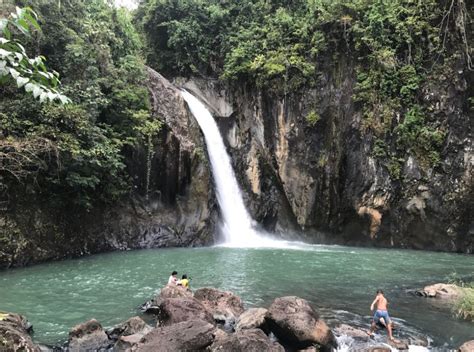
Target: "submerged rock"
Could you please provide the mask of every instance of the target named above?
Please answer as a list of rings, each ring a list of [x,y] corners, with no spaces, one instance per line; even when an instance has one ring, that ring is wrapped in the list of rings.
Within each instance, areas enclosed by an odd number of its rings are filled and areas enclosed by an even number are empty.
[[[146,352],[155,352],[196,351],[202,350],[211,345],[214,339],[214,333],[216,328],[211,324],[202,320],[190,320],[183,322],[177,323],[171,326],[161,327],[155,329],[143,337],[138,344],[131,348],[131,351]]]
[[[110,347],[111,342],[100,324],[96,319],[92,319],[84,323],[77,325],[71,330],[69,334],[68,347],[68,351],[72,352],[93,351],[98,351],[105,350]]]
[[[315,344],[320,345],[322,351],[327,351],[337,347],[337,342],[331,330],[307,301],[295,296],[289,296],[275,299],[269,308],[266,317],[270,329],[278,339],[292,347],[299,348],[305,348]]]
[[[264,330],[262,331],[267,331],[268,329],[265,318],[268,310],[263,308],[251,308],[240,315],[236,323],[236,328],[235,326],[236,331],[248,329],[253,329],[258,328]]]
[[[194,298],[200,301],[213,315],[215,320],[227,322],[230,319],[234,319],[240,316],[244,311],[242,299],[231,292],[223,291],[213,288],[200,288],[194,292]]]
[[[229,351],[236,352],[261,352],[265,351],[270,352],[283,352],[286,350],[279,343],[271,341],[261,329],[246,329],[232,334],[228,334],[217,338],[209,348],[211,352]]]
[[[158,326],[166,326],[185,321],[200,319],[214,325],[214,318],[207,308],[199,301],[191,297],[187,297],[183,298],[171,298],[161,299],[157,304],[158,310],[157,308]]]
[[[40,347],[34,344],[28,333],[32,329],[31,325],[24,316],[18,315],[20,314],[0,312],[0,351],[15,351],[36,352],[40,352]]]

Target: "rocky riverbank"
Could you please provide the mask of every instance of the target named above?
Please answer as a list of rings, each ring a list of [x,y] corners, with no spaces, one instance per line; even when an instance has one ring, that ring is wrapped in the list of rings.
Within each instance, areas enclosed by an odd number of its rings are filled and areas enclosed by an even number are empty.
[[[7,351],[121,351],[197,351],[282,351],[363,351],[367,352],[390,351],[390,347],[401,351],[408,350],[410,346],[421,346],[429,348],[429,341],[422,336],[402,337],[398,343],[388,343],[384,332],[380,332],[374,341],[367,336],[365,327],[349,325],[340,321],[335,317],[325,321],[320,314],[307,300],[294,296],[275,298],[268,308],[254,308],[246,309],[241,299],[231,292],[222,291],[214,288],[201,288],[193,292],[177,286],[165,286],[157,296],[142,305],[140,309],[143,315],[134,317],[108,330],[104,329],[98,320],[93,319],[74,327],[69,333],[68,341],[63,346],[49,347],[35,345],[28,334],[32,329],[25,318],[17,314],[7,313],[0,315],[0,351]],[[474,341],[468,341],[459,348],[460,352],[470,351]]]

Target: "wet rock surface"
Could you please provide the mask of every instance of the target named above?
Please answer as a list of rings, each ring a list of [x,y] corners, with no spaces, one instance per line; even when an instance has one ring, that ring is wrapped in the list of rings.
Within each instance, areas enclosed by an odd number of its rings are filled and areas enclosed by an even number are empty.
[[[309,347],[314,344],[320,345],[322,350],[330,351],[333,348],[337,347],[337,342],[335,337],[330,329],[306,300],[300,298],[295,296],[289,296],[275,299],[269,308],[266,317],[268,323],[271,331],[275,334],[278,339],[287,344],[301,348]]]

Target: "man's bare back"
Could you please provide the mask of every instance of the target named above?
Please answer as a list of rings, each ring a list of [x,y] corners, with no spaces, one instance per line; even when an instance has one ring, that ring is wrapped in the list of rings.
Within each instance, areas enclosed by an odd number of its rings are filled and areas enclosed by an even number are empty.
[[[386,298],[382,295],[377,295],[377,296],[374,302],[376,305],[376,310],[382,310],[386,311],[388,310],[387,308],[388,302]]]

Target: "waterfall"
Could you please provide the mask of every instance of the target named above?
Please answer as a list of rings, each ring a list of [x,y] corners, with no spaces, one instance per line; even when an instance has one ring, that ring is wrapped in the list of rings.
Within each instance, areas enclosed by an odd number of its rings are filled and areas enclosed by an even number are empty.
[[[244,204],[241,192],[231,165],[230,158],[226,151],[224,143],[217,125],[211,114],[203,104],[197,98],[183,90],[182,95],[199,125],[204,135],[214,178],[218,203],[222,214],[222,221],[220,225],[224,240],[224,244],[232,246],[260,246],[263,239],[254,228],[253,223],[254,221],[249,214]]]

